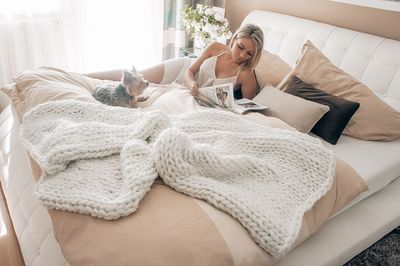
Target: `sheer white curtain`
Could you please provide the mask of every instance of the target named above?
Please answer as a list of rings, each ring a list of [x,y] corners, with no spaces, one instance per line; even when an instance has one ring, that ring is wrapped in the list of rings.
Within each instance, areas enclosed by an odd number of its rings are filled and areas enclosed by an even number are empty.
[[[133,63],[138,68],[144,68],[161,62],[162,55],[162,34],[163,0],[115,0],[105,1],[83,0],[12,0],[0,0],[0,85],[11,82],[11,78],[20,71],[41,66],[53,66],[76,72],[86,72],[116,68],[130,68]]]
[[[88,10],[85,23],[85,48],[84,57],[86,69],[91,71],[109,69],[110,67],[121,68],[121,67],[128,68],[133,64],[139,69],[147,67],[161,62],[162,52],[163,8],[163,0],[133,0],[129,1],[123,0],[104,1],[88,0]]]
[[[30,68],[42,65],[56,65],[63,67],[67,67],[67,59],[65,56],[65,46],[63,34],[58,14],[59,7],[57,1],[46,0],[30,1],[14,0],[16,1],[8,1],[0,0],[0,83],[3,84],[10,81],[12,76],[22,69]]]

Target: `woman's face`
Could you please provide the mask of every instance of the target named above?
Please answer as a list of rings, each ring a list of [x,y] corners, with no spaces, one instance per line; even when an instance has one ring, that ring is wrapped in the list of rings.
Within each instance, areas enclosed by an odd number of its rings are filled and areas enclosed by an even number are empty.
[[[253,42],[250,38],[239,38],[235,40],[231,49],[232,51],[232,57],[237,64],[240,64],[254,56],[255,52],[255,48]]]

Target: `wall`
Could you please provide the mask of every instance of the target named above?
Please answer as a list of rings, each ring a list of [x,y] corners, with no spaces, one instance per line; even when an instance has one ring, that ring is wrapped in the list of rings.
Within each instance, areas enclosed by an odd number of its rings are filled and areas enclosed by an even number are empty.
[[[233,31],[237,29],[245,16],[251,11],[256,9],[267,10],[300,17],[351,29],[393,39],[400,40],[400,12],[390,11],[342,3],[326,0],[235,0],[226,0],[226,15]]]

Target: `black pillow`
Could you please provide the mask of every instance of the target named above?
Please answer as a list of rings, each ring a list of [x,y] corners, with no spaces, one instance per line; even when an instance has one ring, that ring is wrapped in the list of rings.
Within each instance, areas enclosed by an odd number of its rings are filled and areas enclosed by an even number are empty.
[[[287,93],[300,97],[304,99],[316,102],[330,107],[330,110],[325,114],[322,117],[310,131],[332,144],[336,144],[344,129],[355,112],[356,112],[360,105],[359,103],[347,100],[330,94],[321,90],[315,88],[311,85],[304,82],[296,76],[293,76],[290,81],[287,87],[284,91]]]

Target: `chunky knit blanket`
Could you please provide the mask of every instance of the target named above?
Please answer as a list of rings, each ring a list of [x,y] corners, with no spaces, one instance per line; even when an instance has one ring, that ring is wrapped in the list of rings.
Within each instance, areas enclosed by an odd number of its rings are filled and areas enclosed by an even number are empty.
[[[303,214],[328,191],[333,181],[335,161],[333,153],[322,146],[319,140],[301,133],[264,127],[227,112],[210,109],[172,116],[168,116],[160,112],[145,112],[138,109],[131,109],[73,101],[55,101],[40,105],[25,115],[21,135],[31,154],[43,170],[43,174],[36,186],[37,196],[47,207],[86,214],[105,219],[116,219],[134,212],[156,178],[161,177],[165,183],[174,189],[190,196],[204,200],[234,217],[245,227],[256,242],[273,256],[281,256],[290,249],[300,230]]]

